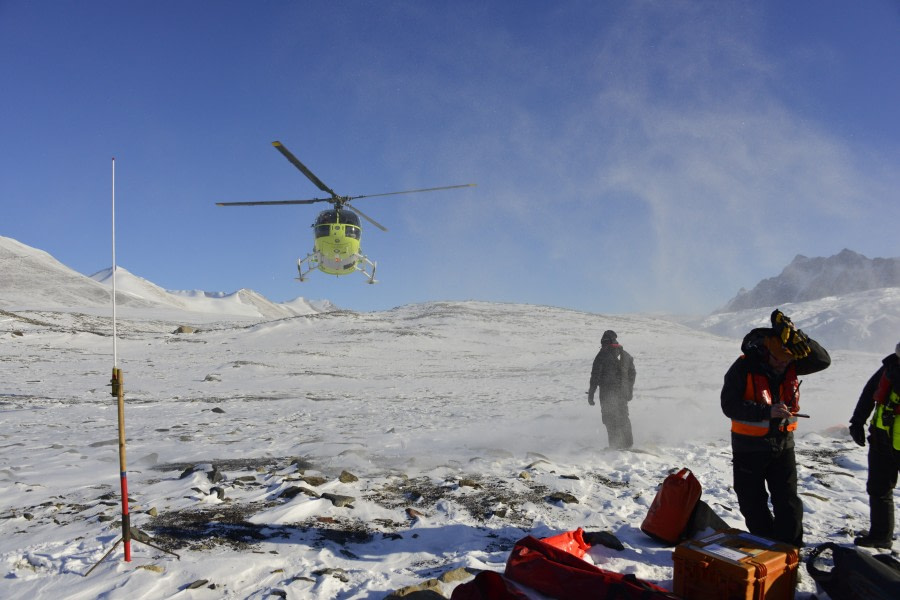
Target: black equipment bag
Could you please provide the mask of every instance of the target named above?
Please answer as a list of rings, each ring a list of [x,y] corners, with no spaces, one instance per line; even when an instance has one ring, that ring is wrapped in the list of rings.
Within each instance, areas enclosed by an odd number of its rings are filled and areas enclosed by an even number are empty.
[[[827,542],[816,547],[807,557],[807,571],[821,588],[834,600],[900,600],[900,563],[887,554],[874,555],[854,547],[843,547],[831,542]],[[815,565],[816,561],[825,550],[830,550],[833,562],[833,566],[830,571],[823,570]]]

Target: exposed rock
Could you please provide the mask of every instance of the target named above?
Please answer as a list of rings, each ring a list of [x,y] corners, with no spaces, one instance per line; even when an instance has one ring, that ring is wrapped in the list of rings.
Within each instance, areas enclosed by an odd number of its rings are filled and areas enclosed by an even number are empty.
[[[444,583],[453,583],[466,580],[472,577],[474,574],[464,567],[460,567],[444,573],[437,579]]]
[[[208,580],[204,579],[200,579],[202,580],[197,580],[187,585],[184,589],[197,589],[204,586],[208,584]]]
[[[558,501],[567,504],[577,504],[580,502],[573,495],[565,492],[553,492],[547,497],[552,501]]]
[[[208,479],[213,483],[217,483],[224,480],[224,476],[216,466],[212,470],[207,473]]]
[[[350,483],[358,481],[358,477],[349,472],[345,470],[346,471],[342,471],[339,477],[339,481],[343,483]]]
[[[181,325],[175,329],[172,333],[175,334],[190,334],[199,332],[199,330],[193,327],[185,325]]]
[[[309,496],[316,498],[321,496],[315,491],[305,487],[301,486],[290,486],[281,493],[278,497],[281,498],[291,499],[302,493]]]
[[[313,574],[317,576],[329,575],[343,582],[349,582],[349,578],[344,569],[338,568],[328,568],[320,570],[314,571]]]
[[[291,466],[296,466],[299,472],[301,473],[306,470],[312,468],[313,465],[311,461],[303,457],[297,457],[292,459],[290,463]]]
[[[405,512],[412,519],[416,519],[427,516],[423,513],[420,512],[413,508],[408,507]]]
[[[348,507],[352,508],[352,504],[355,500],[354,497],[335,494],[328,493],[320,494],[322,498],[330,500],[334,506],[339,507]]]
[[[447,598],[440,593],[442,586],[441,582],[436,579],[428,579],[421,583],[408,586],[399,589],[386,596],[385,600],[395,600],[401,598],[405,600],[426,600]]]
[[[327,483],[327,479],[323,477],[319,476],[305,476],[300,479],[311,486],[317,487]]]
[[[136,568],[150,571],[156,573],[161,574],[165,572],[165,568],[161,566],[157,565],[140,565]]]

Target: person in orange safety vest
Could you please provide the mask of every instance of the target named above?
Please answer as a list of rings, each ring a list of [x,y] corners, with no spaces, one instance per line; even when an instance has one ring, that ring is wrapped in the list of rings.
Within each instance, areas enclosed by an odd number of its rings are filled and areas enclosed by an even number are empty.
[[[739,507],[750,533],[801,547],[803,543],[802,515],[803,506],[797,491],[797,473],[793,434],[797,424],[800,407],[800,376],[824,370],[832,363],[828,352],[818,343],[796,328],[789,318],[777,309],[770,316],[772,327],[754,329],[745,336],[741,348],[743,353],[727,371],[721,393],[721,409],[730,418],[733,460],[733,486],[738,499]],[[771,494],[772,510],[768,509]]]

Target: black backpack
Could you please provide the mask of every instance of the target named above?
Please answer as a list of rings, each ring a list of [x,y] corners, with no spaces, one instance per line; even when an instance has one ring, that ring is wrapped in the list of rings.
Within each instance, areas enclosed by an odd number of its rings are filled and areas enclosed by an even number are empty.
[[[807,557],[807,570],[814,580],[832,600],[900,600],[900,563],[888,554],[873,555],[866,551],[853,547],[843,547],[831,542],[827,542],[816,547]],[[818,568],[815,563],[826,550],[831,552],[833,567],[828,571]]]

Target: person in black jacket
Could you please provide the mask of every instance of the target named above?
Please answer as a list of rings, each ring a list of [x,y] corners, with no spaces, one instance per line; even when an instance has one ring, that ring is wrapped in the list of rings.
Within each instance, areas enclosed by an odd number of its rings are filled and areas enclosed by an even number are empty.
[[[893,491],[897,483],[900,470],[900,423],[896,422],[900,412],[900,342],[894,353],[884,358],[881,366],[870,378],[864,387],[851,418],[849,430],[852,438],[859,446],[865,446],[866,440],[864,425],[874,408],[875,414],[869,427],[868,476],[866,489],[869,496],[870,514],[870,528],[868,534],[855,538],[854,543],[859,546],[887,549],[892,547],[894,528],[894,506]]]
[[[632,428],[629,416],[628,403],[632,398],[636,374],[633,358],[617,341],[617,334],[611,330],[606,330],[601,337],[601,349],[593,361],[588,394],[588,402],[593,407],[595,392],[599,392],[602,421],[607,429],[610,448],[624,449],[631,448],[633,444]]]
[[[797,376],[818,372],[828,367],[832,359],[822,346],[797,329],[788,317],[776,309],[771,316],[772,328],[755,328],[745,336],[741,347],[743,355],[735,361],[725,375],[721,396],[721,409],[732,420],[733,486],[748,529],[753,534],[801,547],[803,543],[802,517],[803,505],[797,493],[797,473],[793,434],[797,426],[800,381]],[[768,509],[769,493],[773,510]]]

